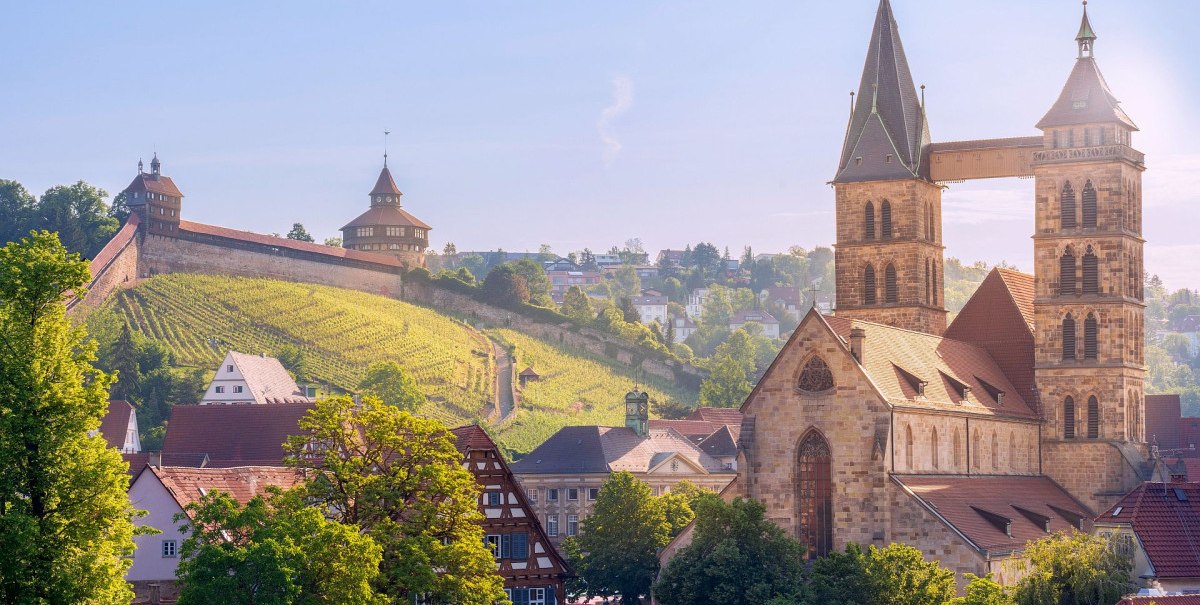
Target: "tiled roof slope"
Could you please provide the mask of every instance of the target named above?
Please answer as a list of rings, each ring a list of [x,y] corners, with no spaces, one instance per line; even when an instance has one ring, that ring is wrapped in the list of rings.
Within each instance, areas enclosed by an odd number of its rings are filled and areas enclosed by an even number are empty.
[[[930,140],[928,125],[915,88],[889,0],[880,0],[860,84],[839,164],[835,182],[844,182],[912,178],[921,176],[923,155]]]
[[[1035,394],[1033,316],[1034,278],[1030,275],[997,267],[989,273],[945,332],[945,337],[973,344],[987,351],[1021,396],[1027,398]]]
[[[700,449],[711,456],[720,457],[737,456],[737,440],[731,425],[724,425],[719,429],[710,435],[698,444]]]
[[[742,421],[743,416],[740,410],[736,408],[699,407],[688,416],[689,419],[702,420],[719,424],[723,424],[735,426],[740,426]]]
[[[369,195],[385,194],[398,195],[402,195],[400,191],[396,185],[388,168],[385,163],[375,185]]]
[[[1200,605],[1200,594],[1180,594],[1178,595],[1133,596],[1126,596],[1115,605]]]
[[[183,197],[183,195],[176,186],[170,177],[143,172],[138,174],[124,191],[146,191],[176,197]],[[133,203],[144,203],[144,197],[137,200],[129,200]]]
[[[291,249],[296,251],[369,263],[402,269],[403,264],[398,258],[386,255],[360,251],[295,240],[182,220],[179,224],[180,232],[214,237],[271,247]]]
[[[461,452],[465,452],[469,450],[480,450],[497,449],[495,444],[487,433],[478,424],[473,424],[451,429],[451,433],[454,435],[457,449]]]
[[[314,404],[279,404],[275,405],[178,405],[173,408],[164,439],[163,455],[208,454],[210,467],[222,467],[256,465],[279,466],[283,464],[285,454],[282,446],[288,436],[301,433],[297,423]]]
[[[687,438],[697,443],[717,430],[721,425],[717,423],[702,420],[682,419],[649,419],[649,428],[659,430],[674,429]]]
[[[1176,394],[1145,395],[1145,432],[1147,440],[1157,444],[1161,449],[1176,449],[1188,446],[1181,441],[1181,425],[1182,421],[1180,395]]]
[[[254,466],[224,468],[160,467],[146,467],[147,471],[155,475],[181,507],[197,501],[205,494],[218,490],[229,494],[240,503],[244,504],[257,495],[266,495],[268,487],[273,486],[288,489],[301,481],[302,477],[297,470],[289,468]]]
[[[133,407],[128,401],[120,400],[109,400],[108,409],[101,421],[99,432],[103,437],[110,447],[120,450],[124,448],[130,417],[135,413]]]
[[[723,464],[702,451],[689,439],[674,429],[659,429],[651,428],[647,437],[641,437],[631,429],[624,427],[575,426],[565,427],[523,458],[510,466],[515,474],[571,474],[604,473],[623,471],[647,472],[663,459],[662,455],[679,454],[695,466],[708,472],[723,472]]]
[[[1119,100],[1112,94],[1093,57],[1078,58],[1056,102],[1039,122],[1036,127],[1042,129],[1059,126],[1095,123],[1119,123],[1134,130],[1138,128],[1121,108]]]
[[[865,332],[863,369],[891,404],[963,411],[989,415],[1029,419],[1037,417],[1022,395],[983,348],[961,341],[860,320],[854,320],[833,316],[821,316],[842,340],[848,340],[851,328],[862,328]],[[953,384],[947,377],[952,378],[970,387],[968,403],[961,403]],[[904,374],[909,373],[927,384],[921,397]],[[988,393],[985,382],[1005,393],[1002,406]]]
[[[1095,523],[1105,525],[1113,524],[1131,526],[1147,556],[1157,578],[1200,578],[1200,482],[1157,483],[1146,482],[1132,491],[1106,512],[1096,518]]]
[[[571,474],[604,473],[608,472],[608,466],[600,440],[601,431],[607,427],[589,426],[569,426],[561,429],[519,461],[514,462],[510,467],[515,474]]]
[[[1027,542],[1045,537],[1050,532],[1067,531],[1073,528],[1078,515],[1082,515],[1083,531],[1091,531],[1091,512],[1050,479],[1042,476],[985,476],[891,475],[894,479],[945,520],[981,550],[994,551],[1021,550]],[[998,526],[999,516],[1009,520],[1008,533]],[[1049,532],[1038,518],[1047,518]]]
[[[380,205],[369,209],[341,228],[343,230],[361,226],[407,226],[423,228],[429,230],[430,226],[398,206]]]
[[[253,355],[232,351],[229,355],[243,377],[252,396],[257,404],[308,403],[308,398],[304,395],[295,381],[277,358],[263,355]]]

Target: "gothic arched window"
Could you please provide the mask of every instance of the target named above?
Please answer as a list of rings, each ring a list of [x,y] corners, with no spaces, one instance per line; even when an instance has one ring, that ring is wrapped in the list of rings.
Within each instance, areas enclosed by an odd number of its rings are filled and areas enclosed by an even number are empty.
[[[999,461],[998,438],[996,433],[994,430],[991,437],[991,465],[993,470],[997,470],[999,466]]]
[[[905,443],[904,466],[904,470],[913,471],[915,466],[913,456],[913,435],[911,425],[905,425]]]
[[[1015,470],[1017,457],[1017,446],[1015,433],[1010,431],[1009,440],[1009,447],[1008,458],[1009,470]]]
[[[864,290],[864,304],[869,305],[875,304],[877,299],[877,291],[875,270],[872,265],[868,264],[864,270],[863,286]]]
[[[894,265],[888,264],[885,270],[885,303],[896,303],[898,300],[898,291],[896,271]]]
[[[958,427],[955,427],[953,435],[952,446],[952,466],[953,470],[958,470],[962,464],[962,454],[960,433]]]
[[[1069,181],[1064,184],[1060,197],[1060,212],[1061,228],[1065,229],[1077,227],[1076,216],[1076,204],[1075,193]]]
[[[831,453],[828,443],[815,429],[805,437],[798,448],[797,502],[798,506],[798,532],[801,542],[806,545],[807,556],[811,559],[827,555],[832,547],[833,513],[832,498]]]
[[[927,304],[932,304],[931,293],[932,288],[931,281],[931,272],[930,261],[926,258],[925,265],[925,296]]]
[[[1062,322],[1062,356],[1063,360],[1072,360],[1076,359],[1076,345],[1075,322],[1072,315],[1068,313]]]
[[[1089,313],[1085,319],[1084,334],[1084,359],[1088,359],[1093,360],[1097,358],[1098,351],[1097,340],[1098,326],[1095,314]]]
[[[1072,248],[1068,246],[1060,258],[1060,268],[1059,295],[1072,295],[1076,294],[1076,266],[1075,257]]]
[[[881,239],[891,239],[893,234],[891,207],[889,200],[884,200],[881,204]]]
[[[939,448],[938,433],[936,427],[932,429],[931,436],[931,463],[933,469],[939,469]]]
[[[1063,430],[1064,438],[1072,440],[1075,436],[1075,404],[1073,398],[1069,396],[1065,398],[1063,405]]]
[[[871,201],[867,201],[865,208],[864,229],[865,239],[870,240],[875,240],[875,212],[874,205]]]
[[[1081,196],[1082,224],[1083,228],[1093,228],[1097,226],[1097,194],[1090,180],[1085,183]]]
[[[1090,396],[1087,403],[1087,412],[1088,416],[1087,423],[1087,437],[1094,439],[1099,437],[1099,429],[1100,421],[1098,399],[1094,396]]]
[[[971,446],[972,450],[972,466],[976,469],[980,469],[980,461],[981,439],[979,430],[976,428],[973,434]]]
[[[806,362],[801,371],[797,385],[800,390],[811,393],[820,393],[831,390],[835,386],[831,369],[821,357],[814,355]]]
[[[1099,289],[1098,280],[1098,259],[1092,247],[1088,246],[1085,254],[1082,259],[1082,288],[1083,294],[1098,294]]]

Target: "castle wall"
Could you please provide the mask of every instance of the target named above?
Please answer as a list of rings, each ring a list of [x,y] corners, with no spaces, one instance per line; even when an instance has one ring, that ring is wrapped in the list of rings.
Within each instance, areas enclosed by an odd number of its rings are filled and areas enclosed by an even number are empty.
[[[134,219],[124,225],[118,232],[101,250],[92,261],[90,267],[92,278],[88,286],[88,294],[82,299],[72,299],[68,304],[68,310],[72,311],[81,302],[87,307],[96,307],[102,304],[117,288],[136,283],[139,275],[138,268],[141,256],[140,239],[137,231],[138,221]]]

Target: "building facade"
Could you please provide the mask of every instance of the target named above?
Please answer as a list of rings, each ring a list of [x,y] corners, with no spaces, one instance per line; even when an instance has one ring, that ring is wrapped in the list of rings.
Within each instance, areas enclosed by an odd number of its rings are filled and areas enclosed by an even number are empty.
[[[200,405],[271,404],[288,403],[310,403],[314,401],[294,380],[278,359],[261,354],[256,356],[230,351],[217,369],[201,400]]]
[[[429,233],[431,227],[405,210],[401,202],[402,194],[396,185],[387,166],[385,156],[385,162],[375,185],[370,194],[370,209],[341,228],[343,235],[343,248],[386,254],[396,257],[410,266],[424,266]]]

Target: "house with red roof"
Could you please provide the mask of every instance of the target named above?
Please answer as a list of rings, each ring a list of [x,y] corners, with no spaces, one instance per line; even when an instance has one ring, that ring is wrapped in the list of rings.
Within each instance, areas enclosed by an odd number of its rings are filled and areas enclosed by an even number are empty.
[[[1145,482],[1094,519],[1094,532],[1114,540],[1117,547],[1133,559],[1132,579],[1146,588],[1161,591],[1165,594],[1200,592],[1200,482]]]
[[[140,436],[135,409],[128,401],[120,400],[109,400],[106,415],[102,418],[100,428],[90,434],[99,434],[105,439],[109,446],[119,451],[123,454],[136,454],[141,452],[141,445]]]

